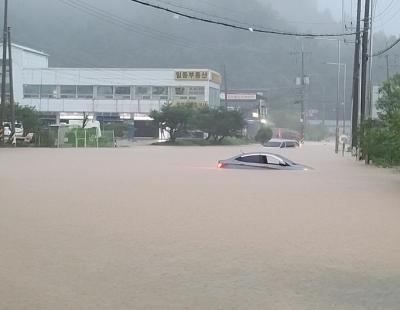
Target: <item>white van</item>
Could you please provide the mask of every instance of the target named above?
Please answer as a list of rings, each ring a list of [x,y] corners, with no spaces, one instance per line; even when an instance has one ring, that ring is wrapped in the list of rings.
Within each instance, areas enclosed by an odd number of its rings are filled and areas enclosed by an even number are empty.
[[[23,137],[24,133],[23,124],[19,122],[15,122],[15,136],[18,137]],[[9,122],[4,122],[3,125],[4,131],[4,135],[5,137],[9,137],[11,134],[11,123]]]

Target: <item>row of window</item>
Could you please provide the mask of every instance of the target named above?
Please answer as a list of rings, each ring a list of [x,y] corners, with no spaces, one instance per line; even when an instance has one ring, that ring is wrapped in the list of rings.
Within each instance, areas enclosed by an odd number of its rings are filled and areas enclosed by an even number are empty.
[[[45,98],[68,99],[107,99],[130,100],[136,99],[141,100],[188,100],[205,101],[205,87],[179,87],[157,86],[100,86],[78,85],[30,85],[32,84],[23,86],[24,98]]]

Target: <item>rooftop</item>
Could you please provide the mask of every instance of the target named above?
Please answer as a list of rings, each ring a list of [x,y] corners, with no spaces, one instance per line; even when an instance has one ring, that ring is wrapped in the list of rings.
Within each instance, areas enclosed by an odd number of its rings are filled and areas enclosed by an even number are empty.
[[[12,47],[26,51],[32,53],[48,57],[51,55],[45,53],[41,51],[40,51],[30,48],[20,45],[12,43]],[[0,46],[4,45],[3,44],[1,41]]]

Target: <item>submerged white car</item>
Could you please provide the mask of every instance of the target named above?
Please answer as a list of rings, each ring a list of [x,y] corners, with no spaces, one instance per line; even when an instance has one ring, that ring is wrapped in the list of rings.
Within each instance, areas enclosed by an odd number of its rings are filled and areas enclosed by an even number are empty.
[[[258,169],[288,170],[311,170],[312,168],[296,163],[280,155],[271,153],[259,152],[255,152],[253,153],[246,153],[239,155],[233,157],[225,160],[219,160],[217,166],[219,168],[234,168],[238,169],[242,168],[249,169],[253,168]]]
[[[264,144],[265,147],[284,148],[296,148],[301,146],[297,140],[281,139],[272,139],[265,143]]]

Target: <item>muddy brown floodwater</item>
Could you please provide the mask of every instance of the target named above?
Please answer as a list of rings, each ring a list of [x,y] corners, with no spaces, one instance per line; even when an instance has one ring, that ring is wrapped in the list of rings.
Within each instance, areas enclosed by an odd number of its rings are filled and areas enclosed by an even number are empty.
[[[393,171],[364,166],[349,157],[335,156],[331,145],[309,144],[298,150],[277,150],[291,159],[316,168],[312,171],[216,170],[216,161],[244,151],[260,149],[260,146],[185,148],[140,146],[116,149],[32,149],[0,149],[0,309],[10,310],[31,309],[45,310],[64,309],[104,310],[135,309],[191,310],[204,309],[291,309],[400,309],[400,174]]]

